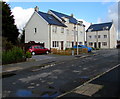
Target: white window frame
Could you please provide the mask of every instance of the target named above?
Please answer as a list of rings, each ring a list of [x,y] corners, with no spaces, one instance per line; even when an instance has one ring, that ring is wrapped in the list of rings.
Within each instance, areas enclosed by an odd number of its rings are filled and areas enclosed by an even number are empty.
[[[102,42],[103,47],[104,46],[107,46],[107,42]]]
[[[38,33],[37,32],[37,28],[34,28],[34,34]]]
[[[92,36],[90,35],[87,37],[92,38]]]
[[[98,38],[101,38],[101,35],[98,35]]]
[[[104,38],[107,38],[107,35],[104,35]]]
[[[52,46],[56,48],[57,47],[59,47],[59,41],[53,41],[52,45],[53,44]]]

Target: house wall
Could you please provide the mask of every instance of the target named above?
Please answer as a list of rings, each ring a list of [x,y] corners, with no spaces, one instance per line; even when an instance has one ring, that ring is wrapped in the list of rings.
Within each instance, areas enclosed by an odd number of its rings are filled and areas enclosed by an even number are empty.
[[[72,47],[72,42],[76,41],[77,43],[77,39],[78,39],[78,43],[79,45],[79,41],[80,43],[81,41],[84,46],[85,36],[85,27],[84,26],[76,25],[70,23],[66,23],[67,28],[66,27],[66,40],[67,42],[71,42],[70,46],[66,46],[69,47],[67,48]],[[69,32],[67,32],[67,30],[68,28]],[[76,27],[75,29],[73,28]],[[75,35],[74,36],[74,34],[75,34]],[[77,37],[78,37],[78,38],[77,38]]]
[[[51,25],[51,48],[54,48],[61,49],[61,41],[63,41],[63,49],[65,49],[66,45],[65,47],[66,43],[66,28],[64,27],[53,25]],[[59,42],[59,46],[57,47],[53,47],[53,41],[55,41]],[[64,28],[64,33],[61,33],[61,28]],[[57,26],[57,31],[56,32],[53,30],[55,26],[56,28]]]
[[[116,48],[117,42],[115,29],[114,25],[112,25],[110,30],[108,31],[109,30],[99,31],[95,32],[97,31],[93,32],[87,32],[87,44],[88,46],[93,47],[95,46],[94,43],[95,42],[97,42],[97,49],[98,47],[98,43],[101,42],[101,48],[104,48],[102,49],[107,48]],[[103,42],[107,42],[107,46],[105,46],[104,47]],[[93,45],[91,46],[89,44],[89,42],[93,42]],[[107,35],[107,38],[104,38],[104,35]],[[97,38],[95,38],[95,35],[97,35]],[[98,38],[98,35],[100,35],[100,38]],[[91,38],[88,37],[91,36]]]
[[[110,48],[116,48],[117,44],[117,35],[114,24],[113,24],[110,30]]]
[[[28,43],[29,41],[42,42],[44,43],[46,48],[49,48],[49,38],[48,31],[49,31],[48,27],[48,23],[40,16],[35,12],[34,13],[26,25],[25,30],[25,43]],[[36,29],[37,32],[35,34],[35,27]]]
[[[77,35],[76,35],[74,39],[74,35],[74,24],[69,23],[69,21],[64,24],[68,27],[63,27],[57,26],[57,31],[55,31],[57,32],[53,31],[56,26],[57,25],[51,25],[51,48],[54,48],[61,49],[61,41],[65,42],[64,43],[63,46],[64,48],[62,49],[68,48],[72,48],[72,41],[73,43],[75,38],[76,43],[77,41]],[[81,26],[77,25],[75,31],[78,31],[78,42],[82,42],[83,46],[84,44],[84,40],[85,36],[84,38],[85,30],[83,26]],[[58,41],[59,42],[59,46],[57,47],[53,47],[53,41]],[[64,33],[61,33],[61,28],[64,28]]]
[[[74,42],[74,38],[77,43],[77,34],[75,38],[74,36],[74,24],[70,23],[69,24],[69,20],[64,24],[68,27],[63,27],[55,25],[49,25],[40,15],[39,16],[37,12],[34,12],[34,13],[28,22],[25,28],[25,43],[28,43],[29,41],[42,42],[44,43],[46,48],[54,48],[61,49],[61,41],[63,41],[63,49],[67,48],[71,48],[73,44],[72,43]],[[85,27],[78,25],[76,25],[76,27],[75,31],[78,31],[78,42],[82,42],[83,45],[85,40],[84,38],[86,37],[84,37],[85,31]],[[59,42],[59,46],[58,47],[54,47],[53,45],[53,41],[55,41]],[[53,28],[54,28],[57,27],[57,31],[55,32],[54,33]],[[64,28],[64,33],[61,33],[61,28]],[[37,30],[36,34],[35,32],[35,27]]]
[[[99,45],[98,43],[100,42],[101,44],[100,45],[101,47],[99,48],[109,48],[109,31],[105,31],[107,30],[103,31],[97,31],[91,32],[87,32],[87,38],[86,36],[87,40],[87,46],[92,47],[95,47],[95,41],[97,44],[97,49]],[[104,47],[103,42],[107,42],[107,46],[105,46]],[[89,45],[89,42],[92,42],[94,44],[91,46]],[[104,35],[107,35],[107,38],[104,38]],[[100,35],[100,38],[98,38],[98,35]],[[92,38],[89,37],[90,35],[91,37]],[[96,38],[94,37],[97,36]]]

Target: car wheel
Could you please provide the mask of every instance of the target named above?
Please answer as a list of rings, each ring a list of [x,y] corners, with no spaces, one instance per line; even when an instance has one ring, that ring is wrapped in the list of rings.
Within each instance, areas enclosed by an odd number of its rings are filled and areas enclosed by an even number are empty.
[[[32,55],[35,55],[35,52],[32,52]]]
[[[49,54],[49,51],[46,51],[46,54]]]

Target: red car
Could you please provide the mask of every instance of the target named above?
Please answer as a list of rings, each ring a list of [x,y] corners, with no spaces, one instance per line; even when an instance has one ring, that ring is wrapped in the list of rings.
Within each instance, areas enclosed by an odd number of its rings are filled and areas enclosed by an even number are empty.
[[[41,54],[46,53],[46,54],[50,53],[50,50],[39,45],[33,45],[29,47],[28,51],[31,52],[32,55],[39,54]]]

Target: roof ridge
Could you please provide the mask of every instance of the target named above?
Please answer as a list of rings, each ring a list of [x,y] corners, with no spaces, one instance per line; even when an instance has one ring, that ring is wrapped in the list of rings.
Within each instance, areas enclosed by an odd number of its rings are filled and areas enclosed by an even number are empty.
[[[101,23],[91,24],[94,25],[98,25],[103,24],[114,23],[112,22],[104,22],[106,23]]]
[[[63,15],[71,17],[71,16],[60,12],[52,10],[49,10],[60,14],[64,14]]]

